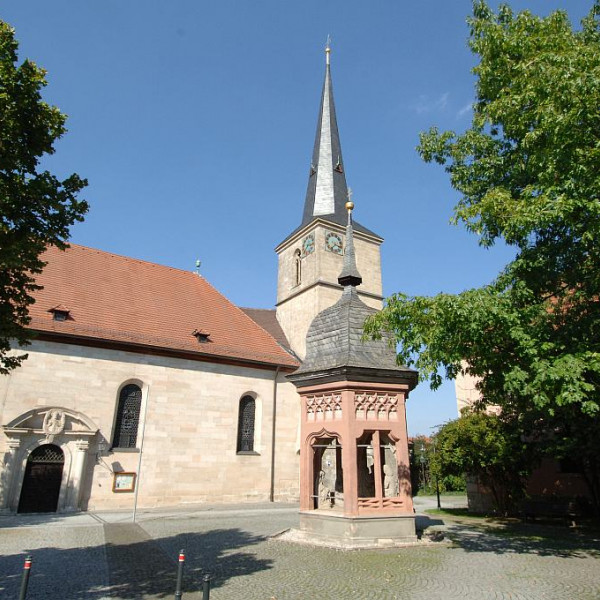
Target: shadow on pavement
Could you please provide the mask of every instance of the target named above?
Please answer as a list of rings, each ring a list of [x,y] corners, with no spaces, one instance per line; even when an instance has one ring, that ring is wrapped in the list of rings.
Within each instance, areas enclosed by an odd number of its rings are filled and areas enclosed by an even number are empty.
[[[428,527],[435,526],[445,525],[445,522],[441,519],[437,518],[433,518],[426,515],[416,515],[415,522],[417,532],[422,532],[428,528]]]
[[[447,529],[448,536],[464,551],[476,553],[488,552],[496,554],[526,554],[564,558],[587,558],[591,557],[600,558],[600,536],[594,533],[579,531],[565,528],[522,525],[512,525],[504,527],[489,527],[477,525],[452,524]]]
[[[32,600],[55,598],[74,600],[89,600],[109,597],[133,600],[173,597],[175,591],[178,551],[183,548],[186,553],[183,590],[185,598],[200,598],[202,594],[202,578],[205,573],[211,574],[211,587],[219,587],[230,578],[272,568],[271,561],[260,559],[241,549],[263,541],[265,537],[252,535],[238,529],[223,529],[200,533],[189,533],[163,538],[159,542],[152,539],[140,526],[133,524],[109,524],[104,526],[106,545],[100,546],[65,549],[52,547],[39,548],[31,551],[33,562],[27,599]],[[0,596],[10,598],[18,596],[25,553],[0,556]],[[179,549],[174,553],[165,554],[164,546]]]

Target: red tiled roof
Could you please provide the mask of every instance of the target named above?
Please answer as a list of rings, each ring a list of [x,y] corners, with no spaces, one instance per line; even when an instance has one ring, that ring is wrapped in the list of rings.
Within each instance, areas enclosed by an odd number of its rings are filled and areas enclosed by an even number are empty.
[[[97,341],[136,345],[208,359],[222,359],[294,367],[299,364],[274,338],[200,276],[193,273],[72,244],[65,252],[50,247],[42,257],[48,263],[36,281],[44,288],[34,293],[36,302],[30,309],[30,328],[45,334],[86,338],[89,344]],[[69,306],[69,318],[65,321],[54,321],[51,309],[58,305]],[[194,335],[194,330],[210,332],[209,340],[201,343]]]
[[[290,344],[277,319],[275,309],[264,309],[241,307],[239,308],[261,327],[266,330],[269,334],[275,338],[278,343],[290,351]]]

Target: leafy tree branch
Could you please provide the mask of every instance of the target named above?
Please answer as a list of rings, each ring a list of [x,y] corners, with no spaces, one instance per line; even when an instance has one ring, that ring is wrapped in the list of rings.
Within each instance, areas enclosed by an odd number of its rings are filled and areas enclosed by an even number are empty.
[[[480,245],[488,247],[500,240],[515,248],[516,256],[489,285],[455,294],[409,297],[399,292],[388,299],[383,311],[366,322],[365,333],[377,337],[383,331],[392,332],[399,345],[398,361],[418,367],[421,377],[435,389],[445,377],[452,379],[463,371],[479,378],[480,408],[493,405],[502,407],[502,420],[518,425],[525,436],[541,430],[553,433],[545,438],[546,449],[557,454],[588,448],[587,462],[597,468],[600,449],[591,449],[585,440],[594,433],[600,409],[600,138],[600,2],[596,0],[578,30],[573,27],[564,11],[556,11],[543,19],[526,11],[516,14],[505,4],[495,12],[483,1],[476,0],[469,20],[471,50],[478,56],[476,94],[471,127],[462,133],[432,129],[421,134],[418,150],[425,161],[443,165],[461,198],[454,209],[453,220],[477,236]],[[574,432],[566,423],[577,422],[581,428]],[[598,487],[598,472],[589,474]]]
[[[45,265],[40,256],[48,246],[66,247],[70,226],[81,220],[88,209],[87,203],[76,196],[88,183],[75,173],[62,181],[48,171],[40,169],[40,161],[46,155],[54,153],[54,143],[66,132],[65,125],[66,117],[59,109],[44,102],[40,92],[46,84],[45,71],[27,59],[18,66],[18,45],[12,27],[0,20],[0,373],[5,374],[19,365],[27,356],[10,353],[11,345],[25,346],[30,338],[28,308],[33,302],[32,293],[36,290],[35,277]]]

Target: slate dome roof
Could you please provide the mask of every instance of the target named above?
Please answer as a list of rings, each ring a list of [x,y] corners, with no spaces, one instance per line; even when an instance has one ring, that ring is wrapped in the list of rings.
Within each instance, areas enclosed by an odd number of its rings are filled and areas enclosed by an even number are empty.
[[[338,302],[317,315],[308,329],[306,344],[306,359],[295,374],[344,367],[355,367],[385,369],[397,369],[395,347],[389,343],[389,336],[379,340],[362,340],[364,320],[378,311],[368,306],[359,298],[356,287],[350,285],[345,287],[342,295]]]

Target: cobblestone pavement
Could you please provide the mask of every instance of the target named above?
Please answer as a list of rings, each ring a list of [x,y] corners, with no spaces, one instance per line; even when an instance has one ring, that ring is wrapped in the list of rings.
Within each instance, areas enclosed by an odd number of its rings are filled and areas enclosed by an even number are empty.
[[[491,599],[598,600],[600,596],[600,541],[595,537],[566,528],[526,526],[507,532],[426,517],[419,518],[424,527],[446,530],[455,543],[424,545],[384,551],[344,551],[310,547],[281,541],[270,536],[297,524],[297,508],[286,504],[178,511],[144,512],[135,525],[127,514],[76,515],[71,517],[0,517],[0,598],[17,598],[23,558],[31,550],[34,560],[28,600],[53,599],[69,600],[114,598],[147,600],[173,597],[177,553],[184,547],[187,555],[184,599],[200,600],[202,575],[209,572],[213,578],[211,600],[288,600],[296,599],[347,600],[425,600],[486,600]]]

